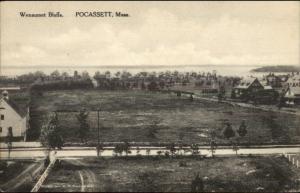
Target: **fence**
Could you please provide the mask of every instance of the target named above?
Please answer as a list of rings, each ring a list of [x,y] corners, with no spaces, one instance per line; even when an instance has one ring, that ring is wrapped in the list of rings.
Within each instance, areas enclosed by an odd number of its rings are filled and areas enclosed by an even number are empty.
[[[48,166],[40,178],[31,191],[32,192],[38,192],[38,191],[49,174],[55,163],[57,159],[56,159],[55,155],[51,156],[50,157],[50,162]]]
[[[288,161],[292,163],[292,166],[293,164],[296,168],[300,168],[300,155],[294,154],[284,154],[284,155],[288,160]]]

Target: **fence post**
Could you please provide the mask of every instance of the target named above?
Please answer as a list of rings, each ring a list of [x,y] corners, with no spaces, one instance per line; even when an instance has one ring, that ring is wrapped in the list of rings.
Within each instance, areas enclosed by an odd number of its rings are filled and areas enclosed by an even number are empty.
[[[294,166],[294,156],[292,159],[292,163]]]
[[[297,160],[296,165],[298,169],[299,166],[299,160]]]

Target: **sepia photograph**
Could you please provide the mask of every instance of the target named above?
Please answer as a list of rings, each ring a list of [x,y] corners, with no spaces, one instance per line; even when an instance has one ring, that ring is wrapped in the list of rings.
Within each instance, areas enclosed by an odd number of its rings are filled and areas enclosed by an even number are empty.
[[[0,1],[0,192],[296,192],[300,192],[300,1],[290,1],[117,1]]]

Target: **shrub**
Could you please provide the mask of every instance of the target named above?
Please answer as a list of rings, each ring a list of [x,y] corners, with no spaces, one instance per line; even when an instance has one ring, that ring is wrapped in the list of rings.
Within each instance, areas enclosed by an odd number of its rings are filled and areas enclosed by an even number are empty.
[[[1,161],[0,164],[0,170],[4,170],[7,169],[8,165],[6,161]]]
[[[179,163],[179,167],[187,167],[187,162],[185,161],[180,161]]]

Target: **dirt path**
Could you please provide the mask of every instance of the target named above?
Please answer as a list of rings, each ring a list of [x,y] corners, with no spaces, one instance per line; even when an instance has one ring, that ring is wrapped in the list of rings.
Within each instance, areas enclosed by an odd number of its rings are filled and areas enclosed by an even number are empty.
[[[17,176],[1,186],[1,189],[6,191],[4,192],[9,192],[13,191],[19,187],[27,182],[32,182],[43,168],[43,164],[41,162],[37,162],[30,165],[21,173]]]
[[[81,192],[95,192],[96,190],[97,180],[95,175],[93,171],[89,169],[88,168],[87,170],[88,166],[87,164],[78,159],[73,159],[71,160],[66,160],[70,163],[77,166],[84,166],[83,169],[80,170],[79,173],[81,181]]]
[[[257,106],[252,104],[239,102],[224,100],[220,101],[223,103],[226,103],[234,106],[238,106],[246,108],[259,109],[259,110],[270,111],[278,113],[284,113],[289,114],[296,115],[300,116],[300,111],[298,110],[291,111],[291,109],[281,108],[283,109],[279,110],[278,107],[272,106],[261,105],[257,105]],[[194,98],[197,99],[209,101],[214,102],[219,102],[218,99],[212,98],[208,98],[195,94]]]

